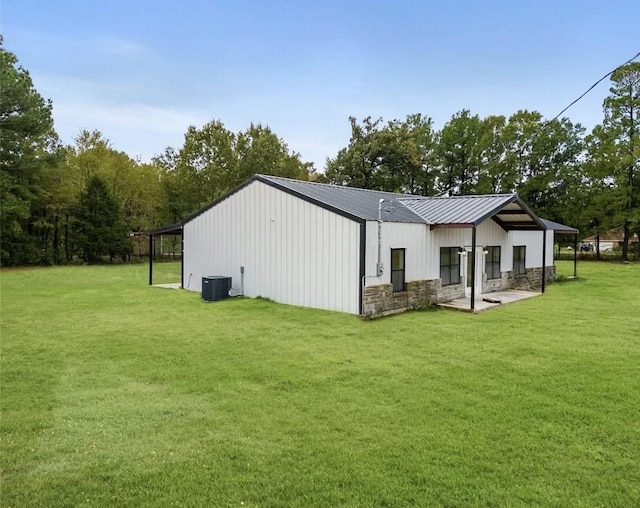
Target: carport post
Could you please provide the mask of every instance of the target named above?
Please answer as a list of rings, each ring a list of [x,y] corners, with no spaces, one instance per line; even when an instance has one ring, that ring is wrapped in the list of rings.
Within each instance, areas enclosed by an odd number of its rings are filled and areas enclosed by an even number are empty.
[[[471,254],[472,258],[471,263],[471,306],[470,306],[472,313],[475,309],[475,282],[476,260],[476,226],[474,225],[472,229],[472,245]]]
[[[150,232],[149,237],[149,285],[153,285],[153,254],[154,236]]]
[[[181,233],[181,288],[184,289],[184,228]]]
[[[574,277],[577,277],[577,262],[578,242],[578,233],[576,232],[574,236]]]
[[[541,292],[543,293],[545,292],[546,270],[546,246],[547,232],[545,228],[542,232],[543,233],[542,252],[542,273]]]

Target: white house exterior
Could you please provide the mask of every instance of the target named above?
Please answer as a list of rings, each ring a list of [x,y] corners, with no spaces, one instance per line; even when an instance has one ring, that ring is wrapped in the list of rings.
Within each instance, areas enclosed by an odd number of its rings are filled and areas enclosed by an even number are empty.
[[[200,292],[202,277],[209,275],[227,275],[232,277],[233,287],[240,290],[241,267],[244,267],[244,295],[251,297],[266,297],[283,303],[359,314],[359,224],[351,220],[255,179],[241,189],[184,224],[184,262],[185,288]]]
[[[553,232],[515,195],[472,196],[441,198],[410,196],[257,175],[177,225],[152,231],[152,235],[180,228],[183,234],[183,259],[182,288],[201,292],[202,277],[214,275],[231,276],[234,291],[250,297],[266,297],[281,303],[373,316],[380,315],[469,295],[477,298],[480,294],[503,289],[544,289],[545,282],[554,278],[553,253]]]

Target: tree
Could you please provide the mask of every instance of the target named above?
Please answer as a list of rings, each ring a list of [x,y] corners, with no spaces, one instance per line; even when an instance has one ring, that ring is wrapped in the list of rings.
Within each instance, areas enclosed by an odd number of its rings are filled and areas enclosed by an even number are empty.
[[[370,189],[378,189],[382,186],[379,181],[380,166],[382,162],[380,156],[380,148],[377,143],[378,135],[382,121],[382,117],[372,121],[371,117],[366,117],[360,125],[355,117],[349,117],[351,128],[351,135],[348,146],[340,150],[335,158],[327,160],[325,171],[325,180],[333,184]]]
[[[290,151],[287,144],[272,131],[270,127],[252,123],[245,131],[239,132],[236,136],[236,153],[238,164],[238,173],[235,181],[229,181],[232,187],[252,176],[259,173],[295,179],[308,180],[310,174],[313,170],[313,164],[302,162],[299,153]]]
[[[101,256],[108,255],[112,258],[118,255],[123,256],[130,253],[131,247],[126,226],[123,221],[120,209],[117,202],[111,194],[103,180],[97,176],[91,176],[88,182],[86,189],[81,192],[78,202],[74,207],[73,212],[76,240],[81,247],[84,261],[91,264],[100,261]]]
[[[448,195],[462,195],[475,193],[480,171],[480,153],[479,153],[482,123],[477,115],[471,115],[469,110],[463,110],[454,115],[445,125],[439,134],[439,140],[436,150],[440,167],[439,191]]]
[[[507,157],[505,142],[506,117],[502,116],[492,116],[482,119],[480,127],[479,146],[476,152],[478,159],[478,175],[476,187],[476,192],[484,194],[508,193],[515,187],[513,175],[506,161]]]
[[[53,129],[50,101],[46,101],[35,89],[29,73],[19,65],[16,56],[0,46],[0,199],[0,228],[2,232],[1,264],[19,264],[37,262],[39,254],[37,243],[31,235],[33,224],[31,220],[33,206],[43,193],[42,176],[46,168],[53,163],[52,152],[57,138]]]
[[[159,217],[161,195],[160,170],[155,164],[144,164],[130,158],[126,153],[113,149],[109,141],[98,131],[83,130],[75,139],[75,145],[68,160],[68,173],[73,176],[77,194],[86,186],[91,177],[98,176],[104,181],[122,211],[124,221],[129,231],[133,232],[146,230],[156,225]]]
[[[335,158],[327,160],[324,180],[334,184],[396,192],[407,192],[428,195],[433,193],[436,179],[435,171],[434,152],[435,135],[432,129],[432,120],[419,114],[407,116],[404,121],[396,120],[385,123],[381,117],[373,121],[369,116],[360,123],[353,117],[348,118],[351,125],[351,138],[348,146],[340,150]]]
[[[562,212],[570,198],[567,182],[580,170],[581,159],[584,153],[583,136],[584,128],[579,124],[574,124],[566,118],[549,122],[545,121],[539,112],[522,110],[511,116],[503,130],[503,136],[507,181],[513,185],[512,189],[505,188],[502,192],[517,192],[536,213],[552,220],[563,221]]]
[[[285,142],[281,139],[267,126],[252,124],[244,131],[236,133],[230,132],[219,120],[214,120],[199,128],[192,126],[188,128],[182,148],[177,151],[169,147],[162,155],[155,158],[153,164],[161,170],[162,189],[165,197],[164,216],[171,222],[177,222],[223,194],[253,175],[258,173],[306,180],[313,171],[313,165],[302,161],[299,154],[290,151]]]
[[[626,261],[628,257],[628,253],[630,234],[634,229],[638,230],[640,223],[640,183],[638,177],[640,170],[640,62],[633,62],[617,69],[611,76],[612,85],[610,89],[610,95],[604,100],[604,108],[605,116],[603,124],[603,135],[611,140],[609,144],[610,150],[609,156],[615,161],[615,167],[610,176],[615,187],[619,190],[619,194],[623,196],[622,213],[622,226],[624,233],[622,252],[622,259]]]

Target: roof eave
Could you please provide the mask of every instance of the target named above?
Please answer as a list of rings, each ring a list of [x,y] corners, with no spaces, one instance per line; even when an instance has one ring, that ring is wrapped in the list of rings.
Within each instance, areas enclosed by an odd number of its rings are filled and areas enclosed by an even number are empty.
[[[183,222],[167,225],[158,228],[150,229],[147,233],[151,235],[166,234],[182,234],[183,226]]]
[[[517,194],[514,194],[506,201],[485,214],[480,218],[473,222],[473,226],[477,226],[488,219],[493,218],[495,220],[497,215],[508,205],[516,202],[526,214],[534,221],[535,225],[534,230],[547,230],[546,225],[541,220],[524,202]],[[532,230],[530,227],[510,227],[509,222],[505,221],[496,221],[504,230]]]

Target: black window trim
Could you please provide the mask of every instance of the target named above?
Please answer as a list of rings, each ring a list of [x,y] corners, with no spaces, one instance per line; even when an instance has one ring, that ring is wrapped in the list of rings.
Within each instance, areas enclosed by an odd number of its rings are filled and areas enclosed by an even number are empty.
[[[501,272],[501,246],[488,246],[484,248],[487,250],[485,261],[485,272],[487,275],[487,280],[491,280],[500,279],[502,275]],[[495,258],[495,254],[497,248],[497,261]]]
[[[390,277],[393,290],[394,293],[406,291],[406,248],[391,248],[391,261],[390,265],[391,269],[391,275]],[[393,261],[394,251],[402,251],[402,269],[394,269]],[[396,285],[394,282],[394,274],[396,274],[401,272],[402,289],[396,289]]]
[[[456,285],[461,283],[460,270],[460,247],[440,247],[440,257],[439,261],[440,265],[440,277],[442,286],[447,286]],[[449,251],[449,263],[443,265],[442,261],[443,257],[442,254],[445,249]],[[445,279],[443,277],[443,268],[448,268],[449,281],[445,283]],[[450,263],[453,259],[457,262],[454,264]]]
[[[514,275],[526,275],[526,245],[513,245],[513,269]],[[521,258],[516,256],[516,252],[520,253],[521,251],[522,255]]]

